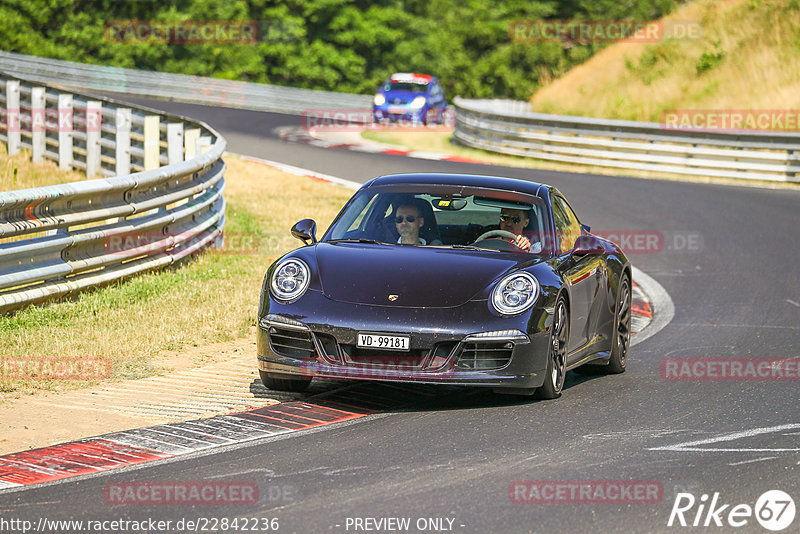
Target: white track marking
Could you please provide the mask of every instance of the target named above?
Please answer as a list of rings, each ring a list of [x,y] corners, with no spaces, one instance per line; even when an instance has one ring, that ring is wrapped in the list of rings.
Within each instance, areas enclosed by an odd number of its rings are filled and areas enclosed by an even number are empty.
[[[800,422],[770,427],[765,427],[724,434],[714,437],[701,440],[685,442],[667,446],[651,448],[648,450],[655,451],[690,452],[795,452],[800,451],[800,448],[726,448],[702,447],[702,445],[707,445],[751,437],[763,434],[779,432],[783,430],[789,430],[800,429]]]
[[[778,457],[772,456],[768,457],[754,459],[737,462],[730,463],[727,465],[731,466],[735,466],[752,463],[753,463],[775,459]]]

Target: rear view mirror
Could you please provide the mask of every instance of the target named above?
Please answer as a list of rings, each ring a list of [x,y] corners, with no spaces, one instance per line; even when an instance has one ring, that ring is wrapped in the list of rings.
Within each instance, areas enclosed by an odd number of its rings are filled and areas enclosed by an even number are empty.
[[[316,222],[312,219],[303,219],[295,224],[291,229],[292,235],[302,241],[307,245],[317,243],[316,232]]]
[[[432,201],[433,206],[439,210],[450,211],[455,211],[463,209],[467,204],[467,200],[462,198],[446,199],[448,198],[437,198]]]

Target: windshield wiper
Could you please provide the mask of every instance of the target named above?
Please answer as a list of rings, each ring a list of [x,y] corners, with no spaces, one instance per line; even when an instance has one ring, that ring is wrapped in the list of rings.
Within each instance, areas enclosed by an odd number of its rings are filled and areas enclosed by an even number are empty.
[[[361,243],[382,244],[386,244],[379,241],[371,239],[357,238],[345,238],[341,239],[332,239],[327,242],[332,243]]]

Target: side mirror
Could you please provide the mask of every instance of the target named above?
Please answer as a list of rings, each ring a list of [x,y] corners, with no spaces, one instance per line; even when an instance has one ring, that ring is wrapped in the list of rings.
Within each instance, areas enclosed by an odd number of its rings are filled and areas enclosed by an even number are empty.
[[[594,236],[585,234],[578,237],[574,248],[572,252],[573,255],[599,255],[605,253],[605,248],[598,238]]]
[[[295,237],[303,241],[305,245],[313,244],[317,243],[316,232],[316,222],[312,219],[303,219],[295,224],[291,229],[291,234]]]

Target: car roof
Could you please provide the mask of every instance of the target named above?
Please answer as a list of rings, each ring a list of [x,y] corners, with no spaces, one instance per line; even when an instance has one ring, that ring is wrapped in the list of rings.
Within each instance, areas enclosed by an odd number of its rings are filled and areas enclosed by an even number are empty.
[[[426,184],[459,185],[469,187],[482,187],[503,190],[514,191],[539,197],[541,191],[550,187],[536,182],[506,177],[484,175],[441,173],[407,173],[380,176],[368,182],[365,187],[395,184]]]
[[[428,84],[438,79],[434,76],[425,74],[413,73],[395,73],[390,76],[388,81],[393,82],[401,82],[421,83]]]

